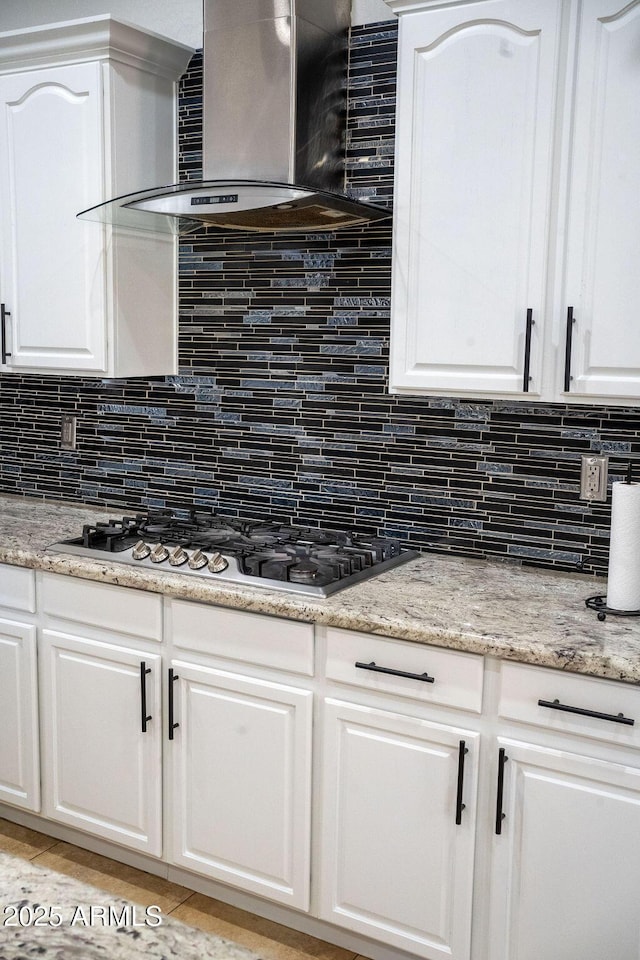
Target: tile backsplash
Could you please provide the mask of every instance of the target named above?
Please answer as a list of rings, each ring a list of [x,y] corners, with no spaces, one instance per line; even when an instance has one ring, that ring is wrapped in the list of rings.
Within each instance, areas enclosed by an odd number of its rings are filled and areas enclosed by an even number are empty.
[[[180,375],[173,377],[116,381],[8,374],[0,377],[0,491],[110,505],[118,512],[155,506],[184,508],[194,503],[229,514],[355,528],[399,537],[413,547],[601,573],[606,570],[611,505],[579,501],[580,455],[591,452],[610,454],[610,478],[622,477],[628,460],[640,458],[640,420],[637,409],[390,396],[387,390],[392,227],[384,223],[330,234],[286,236],[231,234],[205,228],[184,238],[180,248]],[[348,187],[352,194],[388,205],[392,196],[396,21],[352,29],[347,146]],[[180,178],[198,179],[201,166],[202,59],[197,53],[180,87]],[[60,414],[77,415],[78,451],[59,450]]]

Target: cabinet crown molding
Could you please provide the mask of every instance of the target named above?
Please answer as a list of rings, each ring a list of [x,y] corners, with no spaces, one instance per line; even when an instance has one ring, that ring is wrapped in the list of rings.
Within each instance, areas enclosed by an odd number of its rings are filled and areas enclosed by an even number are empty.
[[[107,59],[152,72],[175,81],[182,75],[194,51],[186,45],[106,15],[57,23],[0,33],[0,74],[48,67],[53,64],[70,63]]]
[[[446,9],[461,6],[470,6],[474,3],[483,1],[481,0],[384,0],[387,6],[397,15],[429,9],[438,8]]]

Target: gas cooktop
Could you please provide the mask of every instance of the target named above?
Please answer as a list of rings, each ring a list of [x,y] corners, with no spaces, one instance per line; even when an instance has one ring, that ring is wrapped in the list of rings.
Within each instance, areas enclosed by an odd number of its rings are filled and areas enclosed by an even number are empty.
[[[337,591],[369,578],[419,555],[416,551],[403,549],[398,540],[305,526],[279,524],[275,522],[228,518],[203,510],[192,510],[185,516],[165,509],[83,526],[82,536],[52,544],[48,550],[143,567],[169,573],[173,572],[198,576],[229,583],[258,586],[319,597],[326,597]]]

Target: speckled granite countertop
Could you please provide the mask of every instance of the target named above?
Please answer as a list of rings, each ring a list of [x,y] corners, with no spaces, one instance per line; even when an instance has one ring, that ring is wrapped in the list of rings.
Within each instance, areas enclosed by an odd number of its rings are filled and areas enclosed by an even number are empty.
[[[225,585],[175,573],[163,574],[123,565],[44,552],[47,545],[77,535],[82,523],[109,517],[105,510],[58,502],[0,495],[0,562],[143,589],[165,595],[409,640],[640,684],[640,618],[609,617],[602,623],[584,604],[586,597],[606,591],[606,582],[585,576],[534,570],[509,563],[489,562],[429,553],[322,601],[260,588]]]
[[[20,858],[0,852],[0,915],[4,920],[0,953],[1,960],[27,960],[36,956],[42,960],[136,960],[142,956],[147,960],[167,960],[178,957],[182,960],[258,960],[257,955],[236,943],[191,927],[164,915],[160,907],[135,904],[83,883],[74,878]]]

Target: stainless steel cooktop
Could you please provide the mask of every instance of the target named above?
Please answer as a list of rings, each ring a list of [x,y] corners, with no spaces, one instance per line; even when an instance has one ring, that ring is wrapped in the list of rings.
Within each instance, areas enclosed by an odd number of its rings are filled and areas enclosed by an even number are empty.
[[[50,545],[47,550],[137,566],[162,572],[192,575],[222,582],[262,587],[321,598],[374,576],[418,556],[418,552],[402,548],[398,540],[312,527],[224,517],[204,510],[193,510],[187,513],[158,510],[84,526],[81,536]]]

